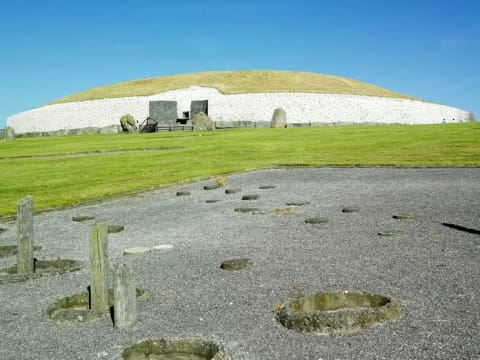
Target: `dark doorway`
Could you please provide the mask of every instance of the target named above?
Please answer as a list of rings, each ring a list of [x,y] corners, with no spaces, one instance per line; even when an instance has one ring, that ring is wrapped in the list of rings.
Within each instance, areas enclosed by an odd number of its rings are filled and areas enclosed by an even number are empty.
[[[190,118],[193,118],[194,115],[200,112],[202,112],[208,115],[208,100],[194,100],[196,101],[191,101]]]

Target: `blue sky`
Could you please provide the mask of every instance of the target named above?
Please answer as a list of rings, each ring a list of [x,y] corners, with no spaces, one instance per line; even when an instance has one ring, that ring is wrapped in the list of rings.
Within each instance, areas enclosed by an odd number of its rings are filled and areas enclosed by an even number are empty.
[[[57,98],[97,86],[146,77],[212,70],[266,69],[304,71],[343,76],[375,84],[402,93],[473,112],[480,119],[480,1],[474,0],[239,0],[0,0],[0,128],[4,127],[7,116],[39,106]]]

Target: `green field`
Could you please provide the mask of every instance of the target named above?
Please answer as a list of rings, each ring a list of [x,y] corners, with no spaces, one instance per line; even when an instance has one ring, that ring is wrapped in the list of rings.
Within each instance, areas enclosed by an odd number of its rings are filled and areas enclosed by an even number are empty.
[[[133,135],[100,135],[65,137],[24,138],[13,141],[0,141],[0,218],[15,214],[17,201],[28,194],[34,195],[36,212],[86,201],[210,177],[248,170],[284,166],[304,166],[313,167],[336,166],[350,166],[447,167],[480,166],[480,122],[461,124],[430,125],[352,126],[275,129],[244,129]]]

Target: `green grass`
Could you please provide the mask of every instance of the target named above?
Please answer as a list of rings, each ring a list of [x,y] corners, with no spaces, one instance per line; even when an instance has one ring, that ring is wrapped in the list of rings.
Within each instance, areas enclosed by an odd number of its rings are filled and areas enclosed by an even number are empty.
[[[388,97],[415,99],[374,85],[359,81],[335,76],[314,73],[283,71],[251,71],[229,71],[203,72],[159,77],[142,79],[118,83],[99,87],[83,91],[52,101],[50,104],[132,96],[146,96],[166,91],[197,86],[213,87],[226,94],[241,93],[276,92],[307,92]]]
[[[252,169],[258,169],[279,166],[354,166],[445,167],[480,166],[480,123],[460,124],[428,125],[354,126],[275,129],[241,129],[205,132],[184,132],[136,135],[99,135],[68,137],[36,138],[24,138],[13,141],[0,141],[0,217],[15,214],[17,201],[28,194],[35,196],[35,210],[39,211],[141,190]]]

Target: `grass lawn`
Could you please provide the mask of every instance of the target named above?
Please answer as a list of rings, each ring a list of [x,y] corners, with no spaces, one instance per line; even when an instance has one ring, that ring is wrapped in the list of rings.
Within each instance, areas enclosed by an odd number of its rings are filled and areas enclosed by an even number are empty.
[[[74,204],[80,202],[188,181],[247,170],[281,166],[352,166],[447,167],[480,166],[480,123],[429,125],[351,126],[277,129],[242,129],[202,132],[183,132],[135,135],[101,135],[41,138],[24,138],[13,141],[0,141],[0,217],[15,215],[17,201],[28,194],[35,197],[35,211],[40,211]]]

